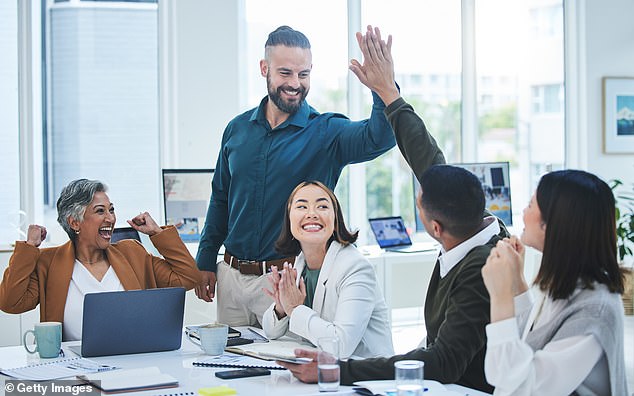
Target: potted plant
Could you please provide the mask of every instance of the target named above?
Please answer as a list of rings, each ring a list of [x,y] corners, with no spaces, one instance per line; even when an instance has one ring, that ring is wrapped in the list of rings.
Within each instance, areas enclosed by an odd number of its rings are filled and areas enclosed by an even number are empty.
[[[618,258],[625,270],[625,291],[623,295],[623,301],[626,314],[630,315],[634,314],[633,290],[634,286],[634,277],[632,269],[634,256],[632,248],[634,247],[634,193],[631,191],[616,191],[623,185],[622,181],[616,179],[611,181],[611,187],[615,193],[615,197],[617,202],[616,209],[616,223],[617,245]]]

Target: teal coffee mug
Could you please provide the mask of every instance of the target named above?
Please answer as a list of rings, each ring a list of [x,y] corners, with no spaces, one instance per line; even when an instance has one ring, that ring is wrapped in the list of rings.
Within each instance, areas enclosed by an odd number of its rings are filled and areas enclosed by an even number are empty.
[[[61,349],[62,331],[62,323],[58,322],[43,322],[34,325],[34,330],[29,330],[24,333],[23,338],[23,344],[25,349],[32,354],[38,352],[41,358],[53,358],[58,357]],[[35,338],[35,342],[36,346],[34,350],[30,350],[27,345],[26,338],[29,333],[33,334]]]

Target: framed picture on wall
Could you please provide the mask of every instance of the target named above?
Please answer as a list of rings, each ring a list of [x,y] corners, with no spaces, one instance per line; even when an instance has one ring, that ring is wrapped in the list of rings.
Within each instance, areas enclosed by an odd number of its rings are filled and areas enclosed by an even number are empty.
[[[604,77],[603,80],[603,147],[605,153],[622,154],[634,153],[634,78],[618,77]]]

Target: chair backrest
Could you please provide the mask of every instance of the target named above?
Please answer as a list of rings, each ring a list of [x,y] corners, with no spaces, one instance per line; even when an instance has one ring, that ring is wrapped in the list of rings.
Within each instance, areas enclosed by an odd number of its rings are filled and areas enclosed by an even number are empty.
[[[123,227],[119,228],[114,228],[111,238],[111,243],[114,243],[124,239],[133,239],[142,242],[138,231],[131,227]]]

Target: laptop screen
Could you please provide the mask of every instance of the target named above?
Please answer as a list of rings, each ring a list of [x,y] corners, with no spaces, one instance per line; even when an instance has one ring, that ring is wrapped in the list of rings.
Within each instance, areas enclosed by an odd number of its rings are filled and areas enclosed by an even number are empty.
[[[185,290],[180,287],[93,293],[86,294],[84,300],[82,330],[81,356],[88,357],[163,351],[178,349],[181,345],[185,294]]]
[[[378,244],[382,248],[386,248],[400,246],[408,246],[413,244],[408,234],[403,220],[401,216],[390,216],[392,217],[373,218],[369,220],[372,231],[374,234]]]

